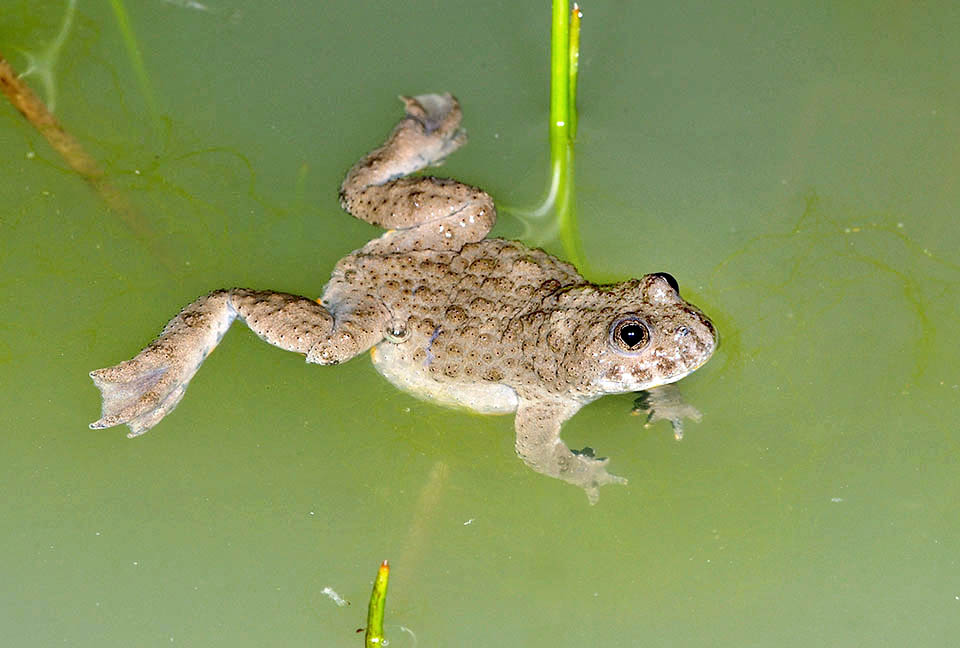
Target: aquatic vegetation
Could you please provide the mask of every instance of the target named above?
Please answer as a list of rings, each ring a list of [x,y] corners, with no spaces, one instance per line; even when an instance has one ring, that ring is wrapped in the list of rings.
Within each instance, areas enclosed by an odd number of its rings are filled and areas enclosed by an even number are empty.
[[[160,114],[143,58],[129,15],[122,0],[111,0],[111,4],[119,30],[125,43],[126,49],[151,116],[151,120],[157,133],[163,129],[159,126],[161,122]]]
[[[387,644],[384,636],[383,623],[387,590],[389,578],[389,566],[388,561],[384,560],[379,567],[372,591],[368,607],[368,616],[365,637],[365,648],[374,648]]]
[[[582,12],[577,2],[570,6],[566,0],[553,0],[551,42],[551,80],[549,134],[551,164],[550,184],[543,201],[533,209],[509,208],[504,209],[526,222],[524,237],[542,241],[558,233],[568,260],[579,267],[584,263],[576,227],[574,181],[574,143],[577,122],[576,101]],[[544,236],[542,222],[534,226],[530,221],[541,221],[552,211],[555,215],[555,226]],[[535,228],[541,236],[534,236]]]
[[[580,22],[583,14],[575,2],[569,10],[565,1],[554,0],[551,57],[551,107],[550,132],[552,176],[550,193],[555,199],[555,211],[560,237],[569,260],[574,264],[583,267],[583,257],[577,233],[574,186],[574,142],[577,121],[576,108],[576,87],[578,75]]]
[[[186,9],[209,13],[213,13],[216,11],[208,6],[195,0],[161,0],[166,4]]]
[[[32,76],[38,80],[43,89],[46,105],[50,112],[55,112],[57,89],[54,71],[64,45],[68,37],[73,24],[76,6],[76,0],[68,0],[66,9],[60,29],[55,37],[43,50],[36,52],[20,49],[20,51],[27,60],[27,69],[19,75],[21,79]]]

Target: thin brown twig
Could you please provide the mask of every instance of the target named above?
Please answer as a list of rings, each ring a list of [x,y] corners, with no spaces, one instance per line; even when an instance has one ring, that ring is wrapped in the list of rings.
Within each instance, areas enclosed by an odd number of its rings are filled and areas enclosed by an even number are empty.
[[[168,270],[173,270],[174,265],[168,257],[156,248],[155,242],[157,238],[148,223],[137,211],[122,192],[109,182],[106,174],[93,157],[88,154],[77,139],[67,132],[38,96],[19,77],[4,56],[0,52],[0,89],[18,111],[30,122],[67,164],[94,188],[104,201],[110,210],[117,214],[134,235],[143,242]]]

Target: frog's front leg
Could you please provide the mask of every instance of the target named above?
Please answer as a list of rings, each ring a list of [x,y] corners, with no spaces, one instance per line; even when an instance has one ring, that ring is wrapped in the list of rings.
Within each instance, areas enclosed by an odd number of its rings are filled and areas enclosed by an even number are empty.
[[[685,401],[679,389],[674,383],[651,388],[641,392],[635,400],[631,413],[635,416],[647,412],[645,426],[649,427],[654,423],[661,420],[670,421],[676,440],[682,440],[684,433],[684,419],[690,419],[697,422],[702,419],[702,415],[698,409]]]
[[[627,480],[609,473],[606,469],[607,458],[599,459],[587,453],[578,454],[570,450],[560,437],[562,423],[574,415],[580,406],[559,401],[525,400],[521,398],[516,415],[516,451],[526,464],[537,472],[566,481],[584,489],[591,504],[595,504],[599,497],[599,486],[612,483],[625,484]]]
[[[200,298],[186,307],[166,325],[160,336],[132,359],[111,367],[96,370],[90,373],[103,398],[102,417],[89,426],[95,429],[127,424],[130,429],[129,437],[139,436],[155,425],[176,407],[191,380],[204,360],[219,342],[233,321],[239,318],[260,337],[274,346],[306,355],[309,362],[335,364],[346,360],[369,348],[382,337],[382,327],[357,325],[349,320],[341,322],[316,301],[308,298],[279,292],[233,289],[216,291]]]

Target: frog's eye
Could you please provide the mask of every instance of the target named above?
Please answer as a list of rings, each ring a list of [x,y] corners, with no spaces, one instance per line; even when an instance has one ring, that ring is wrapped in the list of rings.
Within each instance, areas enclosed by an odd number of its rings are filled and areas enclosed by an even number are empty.
[[[679,286],[677,280],[673,276],[668,273],[662,272],[654,273],[653,272],[652,276],[659,277],[666,281],[678,296],[680,292]]]
[[[630,352],[636,352],[643,348],[649,342],[650,336],[649,330],[646,324],[642,321],[635,317],[626,317],[616,321],[611,329],[611,341],[614,347],[620,350]]]

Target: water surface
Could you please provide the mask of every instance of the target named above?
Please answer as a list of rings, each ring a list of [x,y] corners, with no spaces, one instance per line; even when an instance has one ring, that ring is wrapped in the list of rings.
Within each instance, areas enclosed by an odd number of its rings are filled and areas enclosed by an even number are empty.
[[[0,110],[0,305],[0,490],[2,494],[0,625],[9,646],[359,646],[370,584],[381,559],[393,562],[386,628],[394,646],[434,646],[946,646],[960,633],[958,348],[960,156],[958,9],[951,3],[734,4],[587,2],[582,44],[577,206],[589,277],[605,281],[669,270],[722,331],[717,357],[681,385],[705,417],[677,444],[665,423],[645,430],[626,396],[605,398],[584,409],[564,429],[570,447],[593,446],[630,485],[606,488],[593,508],[579,490],[532,473],[514,456],[511,419],[444,410],[395,391],[362,358],[334,368],[309,367],[238,327],[203,367],[177,411],[142,439],[85,428],[99,413],[99,397],[86,372],[136,354],[181,306],[213,288],[236,285],[318,295],[334,262],[377,232],[340,212],[335,191],[346,168],[385,134],[399,114],[398,94],[451,90],[464,104],[471,141],[442,171],[482,186],[505,205],[536,204],[547,181],[548,6],[544,3],[210,1],[206,12],[188,3],[145,0],[127,6],[143,59],[146,85],[137,75],[109,4],[82,2],[56,68],[57,113],[137,206],[145,227],[135,231],[109,211],[9,106]],[[0,11],[0,50],[21,69],[58,31],[65,2],[11,2]],[[525,225],[503,209],[497,233],[515,236]],[[353,604],[340,608],[320,592],[328,585]]]

